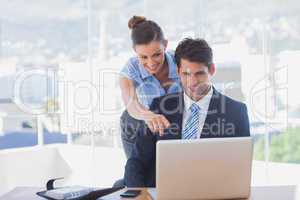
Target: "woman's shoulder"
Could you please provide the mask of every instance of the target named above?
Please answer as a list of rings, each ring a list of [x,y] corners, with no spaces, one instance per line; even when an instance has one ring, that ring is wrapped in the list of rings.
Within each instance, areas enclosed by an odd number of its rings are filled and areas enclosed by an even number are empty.
[[[122,68],[128,68],[132,70],[137,70],[139,66],[139,62],[137,56],[133,56],[129,58],[125,64],[126,65]]]
[[[131,57],[130,57],[122,68],[121,70],[121,74],[127,77],[128,78],[132,79],[136,79],[139,75],[140,74],[139,67],[139,62],[137,57],[135,56]]]

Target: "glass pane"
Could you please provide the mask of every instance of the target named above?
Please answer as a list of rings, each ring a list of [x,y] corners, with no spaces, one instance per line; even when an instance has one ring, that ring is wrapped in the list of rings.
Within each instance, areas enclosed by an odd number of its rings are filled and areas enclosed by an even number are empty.
[[[300,17],[298,10],[300,6],[299,2],[293,1],[283,2],[279,1],[265,6],[268,11],[265,19],[267,26],[266,34],[269,59],[269,75],[270,91],[269,101],[270,107],[268,120],[270,125],[269,134],[270,141],[269,160],[270,162],[269,167],[270,171],[269,180],[274,183],[289,184],[295,184],[299,183],[300,173],[299,175],[300,166],[299,145],[300,123],[299,125],[300,114],[299,110],[300,106],[300,96],[297,88],[299,69],[300,44],[299,40],[300,36],[300,27],[299,23]],[[275,175],[282,174],[279,168],[288,172],[284,175]]]
[[[1,133],[10,138],[0,137],[0,141],[4,140],[11,144],[10,147],[29,146],[38,144],[37,135],[39,124],[44,136],[43,143],[47,144],[56,143],[66,143],[67,139],[66,134],[61,132],[61,127],[60,116],[58,112],[59,108],[58,95],[58,72],[62,64],[71,60],[75,61],[86,60],[87,54],[87,33],[86,28],[87,20],[85,6],[85,1],[79,1],[72,3],[54,1],[50,4],[30,1],[24,2],[10,1],[12,2],[2,2],[0,24],[0,52],[1,78],[0,78],[2,90],[0,98],[4,101],[1,111],[6,115],[2,120],[2,128]],[[17,113],[12,112],[9,107],[18,107],[19,109]],[[17,131],[11,130],[6,126],[13,126]],[[16,135],[17,140],[10,134],[12,131]],[[16,142],[21,139],[22,142]],[[29,141],[25,144],[20,144],[25,142]],[[10,100],[7,102],[3,100]]]

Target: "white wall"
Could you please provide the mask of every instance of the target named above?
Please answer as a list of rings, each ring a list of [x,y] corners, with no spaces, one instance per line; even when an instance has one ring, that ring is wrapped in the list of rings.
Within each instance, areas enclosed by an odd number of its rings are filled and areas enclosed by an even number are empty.
[[[18,186],[32,186],[43,187],[49,179],[57,177],[67,176],[71,176],[71,169],[58,152],[57,148],[48,146],[50,147],[38,147],[26,148],[10,150],[5,150],[0,152],[0,179],[1,177],[0,186],[0,195]]]
[[[16,187],[21,186],[44,187],[49,179],[61,177],[65,177],[65,179],[57,182],[56,186],[67,185],[78,185],[98,187],[111,187],[115,181],[123,177],[125,161],[125,156],[122,149],[105,148],[99,147],[93,149],[89,146],[73,145],[48,145],[41,147],[35,147],[6,150],[0,151],[0,196]]]

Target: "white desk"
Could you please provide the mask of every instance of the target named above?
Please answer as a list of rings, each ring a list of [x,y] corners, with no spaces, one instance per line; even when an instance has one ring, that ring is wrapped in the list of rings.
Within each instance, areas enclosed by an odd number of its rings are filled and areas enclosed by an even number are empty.
[[[300,200],[300,186],[264,186],[262,187],[252,187],[251,192],[251,196],[248,200]],[[1,197],[0,196],[0,200],[21,200],[19,199],[26,200],[45,200],[44,198],[38,197],[35,193],[43,189],[44,188],[30,187],[18,187],[6,194]],[[151,200],[152,198],[147,189],[148,188],[141,188],[143,193],[136,198],[127,198],[127,200]],[[121,199],[119,195],[127,189],[124,189],[104,197],[99,198],[98,200],[116,200]]]

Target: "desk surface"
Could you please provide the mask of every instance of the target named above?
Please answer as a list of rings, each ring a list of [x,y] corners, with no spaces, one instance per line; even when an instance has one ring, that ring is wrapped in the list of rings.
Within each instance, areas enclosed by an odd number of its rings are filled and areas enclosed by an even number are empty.
[[[252,187],[251,190],[251,195],[249,199],[247,200],[300,200],[300,188],[296,186],[264,186],[262,187]],[[131,200],[134,198],[120,198],[120,194],[126,190],[127,189],[122,189],[124,190],[119,191],[107,196],[97,199],[100,200],[116,200],[120,199],[125,200]],[[151,200],[153,199],[147,188],[143,188],[142,190],[142,194],[136,198],[134,199],[137,200]]]
[[[251,200],[300,200],[300,187],[294,186],[263,186],[259,187],[251,187],[251,197],[248,199]],[[1,197],[0,196],[0,200],[21,200],[19,199],[26,200],[45,200],[44,198],[38,197],[35,193],[38,191],[43,190],[43,188],[31,187],[18,187]],[[147,188],[142,188],[142,193],[136,198],[120,198],[119,194],[125,191],[126,189],[121,190],[105,197],[99,198],[99,200],[116,200],[120,199],[125,200],[153,200]]]

